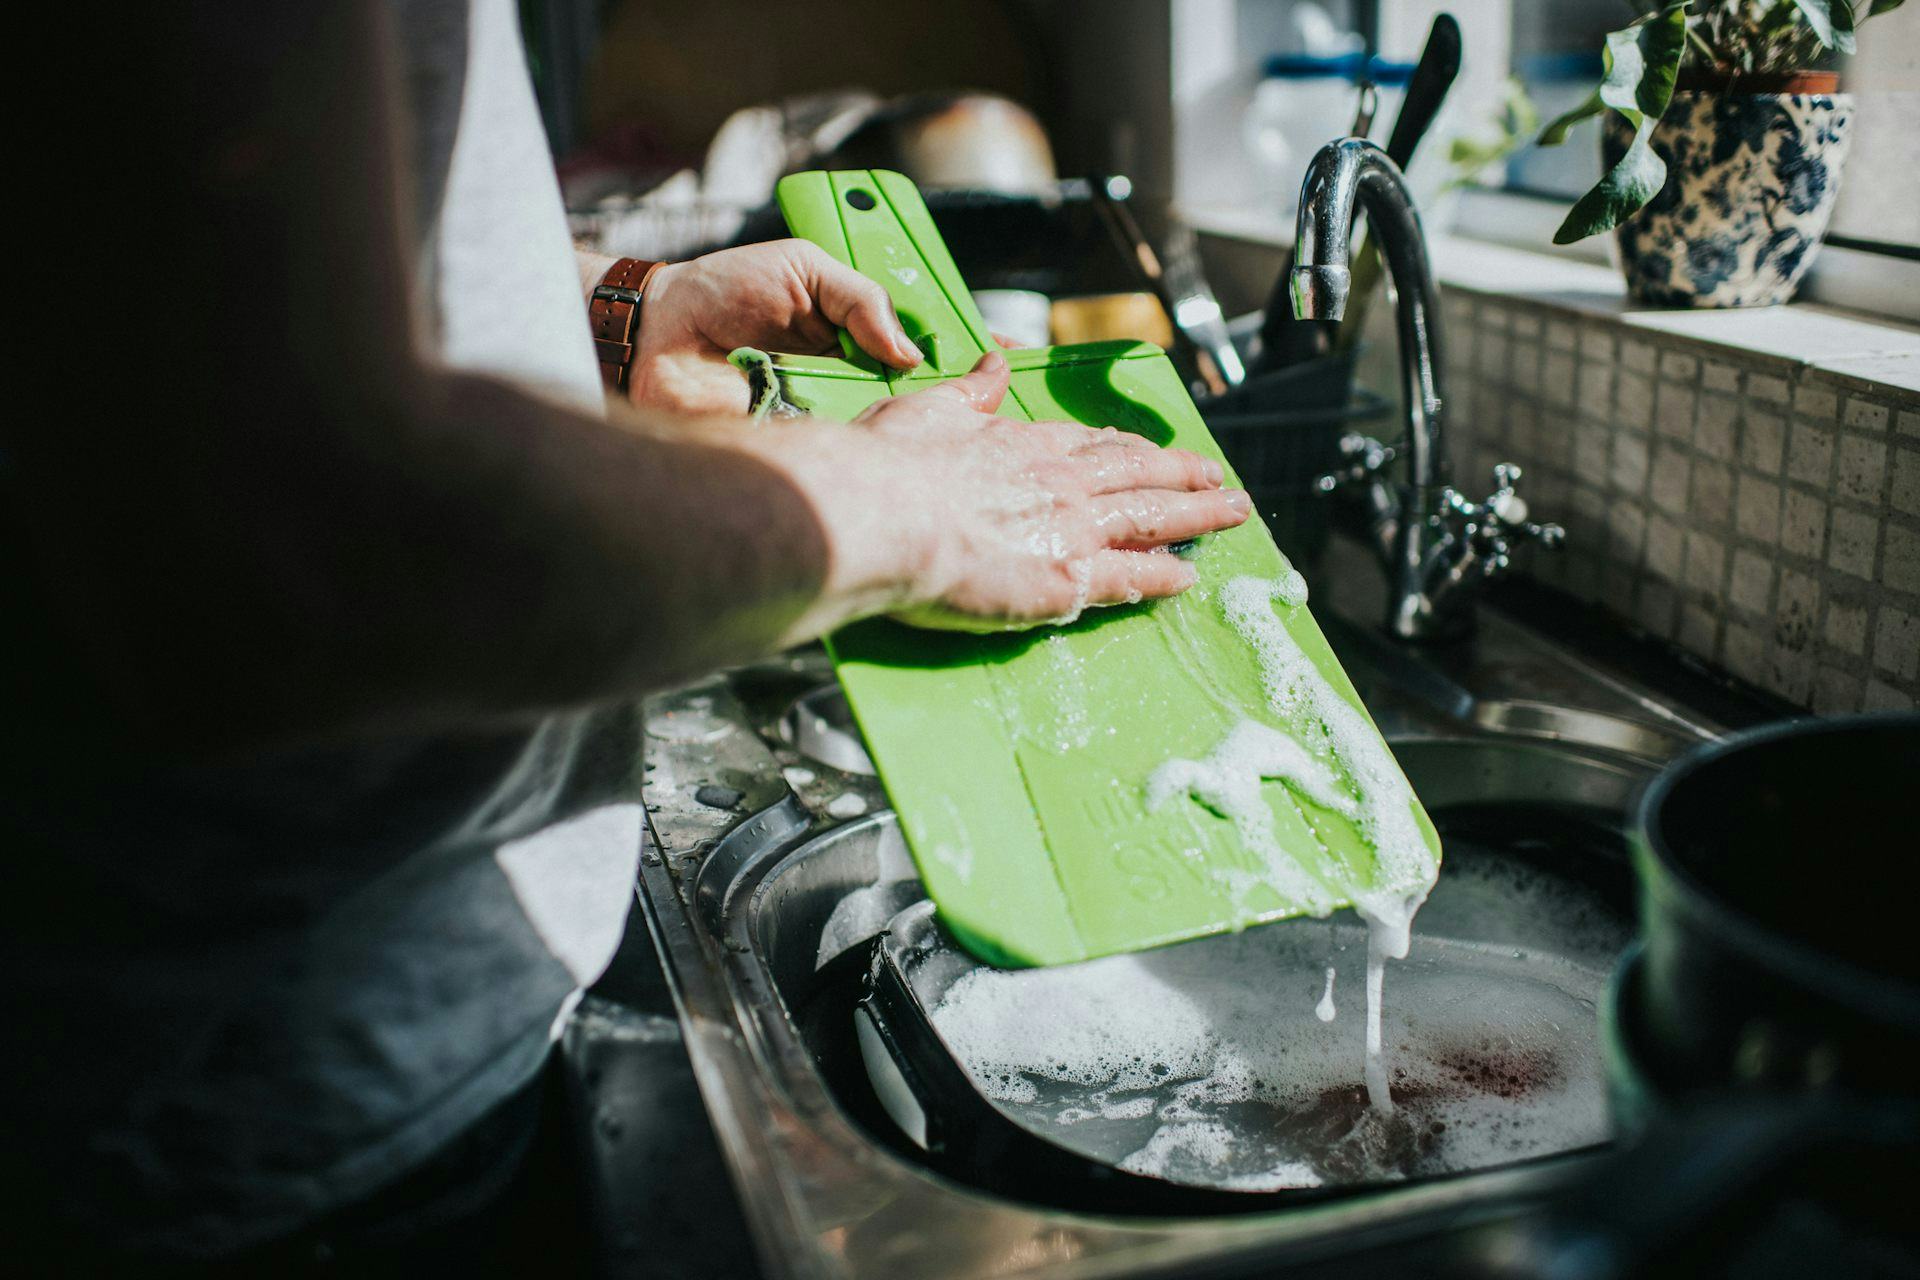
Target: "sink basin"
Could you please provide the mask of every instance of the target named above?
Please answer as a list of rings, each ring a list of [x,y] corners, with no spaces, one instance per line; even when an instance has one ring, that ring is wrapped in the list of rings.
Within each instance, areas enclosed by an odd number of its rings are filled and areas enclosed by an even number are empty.
[[[649,826],[638,886],[644,914],[670,982],[692,1067],[766,1273],[809,1277],[1043,1275],[1266,1275],[1368,1250],[1415,1248],[1435,1269],[1461,1221],[1515,1222],[1590,1169],[1605,1119],[1515,1164],[1493,1159],[1450,1172],[1416,1158],[1387,1176],[1323,1176],[1320,1188],[1238,1191],[1207,1184],[1209,1170],[1169,1166],[1118,1191],[1121,1131],[1077,1144],[1032,1129],[1002,1157],[981,1162],[941,1137],[941,1116],[914,1117],[876,1090],[855,1019],[880,937],[897,920],[896,941],[931,914],[884,797],[820,651],[808,649],[649,701]],[[1528,952],[1585,972],[1551,980],[1571,1000],[1574,1107],[1589,1105],[1580,1057],[1593,1026],[1581,1003],[1629,928],[1630,896],[1623,827],[1636,789],[1667,757],[1715,733],[1714,721],[1489,610],[1474,640],[1444,651],[1407,650],[1342,617],[1333,575],[1315,612],[1442,833],[1457,888],[1473,864],[1520,867],[1558,882],[1592,919],[1593,933],[1573,957],[1561,926],[1509,912],[1497,894],[1480,921],[1449,920],[1439,895],[1424,922],[1466,950]],[[1360,984],[1342,967],[1337,1004],[1343,1030],[1360,1017]],[[746,795],[732,812],[699,804],[699,784],[719,782]],[[691,739],[680,727],[697,719],[731,727]]]
[[[890,1114],[870,1075],[854,1020],[877,936],[923,896],[890,812],[825,826],[791,795],[715,843],[691,877],[676,885],[671,854],[643,856],[642,890],[677,981],[689,1048],[766,1258],[793,1274],[969,1276],[1016,1273],[1092,1275],[1154,1267],[1268,1268],[1321,1251],[1328,1239],[1396,1239],[1433,1231],[1468,1206],[1495,1215],[1568,1180],[1587,1156],[1579,1149],[1604,1136],[1603,1119],[1572,1150],[1523,1162],[1434,1177],[1414,1163],[1397,1182],[1365,1177],[1313,1191],[1206,1196],[1170,1181],[1168,1198],[1103,1196],[1098,1152],[1079,1154],[1077,1178],[1023,1178],[1020,1161],[999,1160],[983,1167],[937,1158]],[[1461,865],[1510,862],[1544,870],[1592,906],[1602,938],[1625,941],[1630,904],[1622,827],[1628,800],[1646,769],[1621,758],[1544,741],[1487,737],[1403,740],[1393,744]],[[1553,951],[1554,938],[1528,937],[1523,919],[1486,946]],[[1596,984],[1612,952],[1604,939],[1574,986]],[[1351,1028],[1359,1015],[1359,982],[1345,978],[1340,1015]],[[676,917],[659,908],[675,899],[695,908]],[[1570,1030],[1584,1046],[1589,1027]]]
[[[1359,1085],[1366,930],[1349,912],[1055,970],[1001,973],[972,962],[933,924],[929,907],[893,918],[879,973],[911,992],[894,1012],[918,1024],[864,1039],[863,1064],[885,1102],[892,1075],[872,1050],[881,1040],[965,1059],[972,1083],[1012,1125],[1107,1168],[1146,1169],[1169,1183],[1241,1192],[1348,1186],[1454,1172],[1593,1145],[1608,1137],[1594,1009],[1616,959],[1631,937],[1631,893],[1620,826],[1636,778],[1620,765],[1533,743],[1456,740],[1401,743],[1403,762],[1447,842],[1447,870],[1418,920],[1408,963],[1389,967],[1388,1031],[1401,1109],[1392,1119],[1370,1113]],[[1053,1160],[1005,1160],[1004,1135],[986,1140],[975,1100],[932,1092],[921,1104],[957,1111],[942,1143],[925,1139],[941,1116],[875,1121],[873,1094],[844,1051],[850,1009],[866,974],[861,964],[819,977],[833,957],[858,952],[919,889],[890,814],[819,836],[790,861],[847,859],[870,881],[838,898],[821,929],[812,981],[792,984],[802,1034],[843,1104],[889,1142],[903,1131],[948,1171],[986,1189],[1076,1208],[1099,1207],[1113,1180],[1104,1169],[1089,1169],[1082,1188]],[[1338,969],[1345,1020],[1310,1018],[1325,966]],[[1151,1181],[1112,1201],[1155,1212]],[[1126,1063],[1141,1054],[1178,1061],[1146,1073]],[[894,1063],[921,1081],[937,1074],[923,1060]],[[763,909],[783,919],[791,908],[776,888]],[[969,1037],[965,1053],[947,1043],[955,1032]],[[1024,1011],[1053,1010],[1041,1028]]]

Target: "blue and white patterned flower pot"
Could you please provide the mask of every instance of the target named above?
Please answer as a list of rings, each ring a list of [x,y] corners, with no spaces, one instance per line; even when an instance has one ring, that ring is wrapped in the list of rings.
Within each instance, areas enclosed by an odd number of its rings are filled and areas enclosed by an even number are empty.
[[[1654,131],[1651,144],[1668,166],[1667,183],[1645,209],[1615,229],[1620,265],[1634,298],[1658,306],[1711,307],[1760,306],[1788,302],[1808,268],[1827,227],[1837,197],[1841,171],[1850,142],[1854,100],[1847,94],[1707,92],[1676,92],[1669,111]],[[1610,113],[1601,139],[1605,165],[1610,169],[1630,145],[1633,130],[1621,116]]]

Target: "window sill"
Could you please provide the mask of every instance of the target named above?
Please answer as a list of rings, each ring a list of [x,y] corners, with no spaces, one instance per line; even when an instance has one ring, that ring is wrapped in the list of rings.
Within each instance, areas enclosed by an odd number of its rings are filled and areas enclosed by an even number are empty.
[[[1451,234],[1434,234],[1428,239],[1436,277],[1442,287],[1533,304],[1584,318],[1611,317],[1624,328],[1717,351],[1787,363],[1870,391],[1890,388],[1920,394],[1920,327],[1811,301],[1779,307],[1690,311],[1635,308],[1616,269],[1583,256],[1527,249]],[[1279,247],[1292,244],[1292,222],[1248,210],[1183,206],[1177,213],[1201,234]]]

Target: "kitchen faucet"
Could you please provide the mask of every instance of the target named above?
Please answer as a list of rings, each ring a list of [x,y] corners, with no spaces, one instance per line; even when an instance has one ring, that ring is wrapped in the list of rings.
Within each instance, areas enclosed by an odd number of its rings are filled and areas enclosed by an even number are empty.
[[[1561,526],[1529,522],[1527,505],[1515,490],[1522,471],[1510,463],[1494,467],[1496,491],[1483,502],[1472,501],[1450,485],[1439,305],[1420,222],[1402,173],[1383,150],[1362,138],[1327,143],[1312,160],[1301,191],[1290,296],[1299,319],[1341,320],[1352,284],[1349,266],[1356,200],[1367,214],[1371,235],[1385,258],[1396,314],[1406,429],[1402,440],[1390,445],[1357,433],[1341,440],[1342,467],[1319,481],[1322,492],[1358,489],[1369,516],[1371,538],[1389,573],[1386,628],[1398,638],[1420,641],[1455,638],[1471,631],[1475,588],[1509,569],[1515,545],[1534,538],[1553,548],[1565,539]],[[1385,479],[1384,468],[1403,454],[1408,465],[1404,484]]]

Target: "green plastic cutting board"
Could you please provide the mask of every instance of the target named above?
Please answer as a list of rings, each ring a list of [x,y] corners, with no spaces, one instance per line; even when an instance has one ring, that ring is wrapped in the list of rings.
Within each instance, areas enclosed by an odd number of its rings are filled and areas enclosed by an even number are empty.
[[[1075,624],[989,636],[926,631],[879,618],[848,627],[829,639],[830,654],[928,891],[949,931],[979,958],[1004,966],[1047,965],[1142,949],[1301,914],[1302,906],[1265,887],[1235,899],[1218,871],[1260,869],[1229,821],[1185,797],[1148,812],[1144,782],[1168,758],[1203,759],[1243,719],[1285,727],[1268,707],[1257,657],[1223,616],[1218,588],[1242,574],[1277,579],[1290,568],[1260,520],[1202,539],[1194,553],[1198,585],[1172,601],[1091,610]],[[885,370],[842,335],[846,358],[776,356],[783,394],[807,412],[845,420],[885,395],[905,394],[967,371],[994,342],[913,184],[901,174],[877,170],[801,173],[780,182],[777,199],[791,230],[883,285],[927,360],[908,374]],[[1009,351],[1012,381],[1003,416],[1109,425],[1224,460],[1163,351],[1141,343],[1110,342]],[[1311,865],[1336,861],[1370,885],[1374,854],[1351,821],[1270,781],[1263,784],[1284,849]],[[1366,713],[1306,608],[1275,605],[1288,631],[1342,697]],[[1422,812],[1420,826],[1437,853],[1438,840]]]

